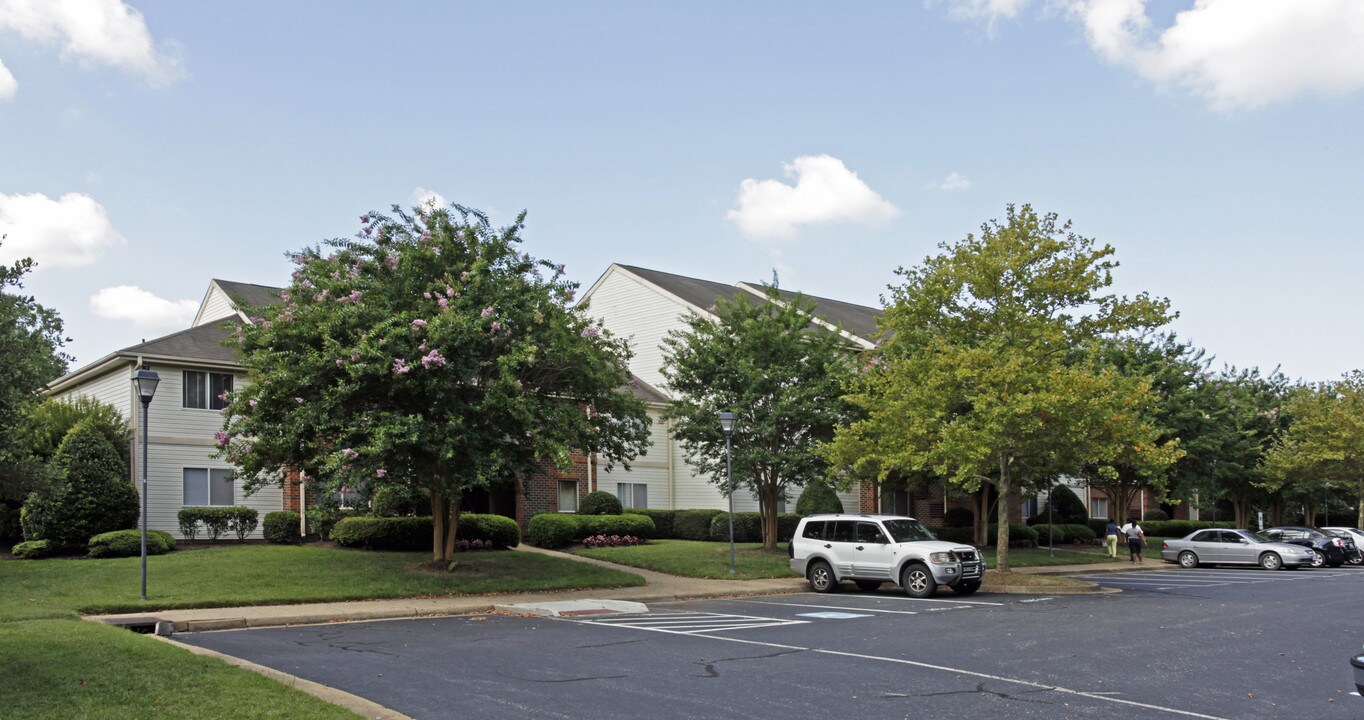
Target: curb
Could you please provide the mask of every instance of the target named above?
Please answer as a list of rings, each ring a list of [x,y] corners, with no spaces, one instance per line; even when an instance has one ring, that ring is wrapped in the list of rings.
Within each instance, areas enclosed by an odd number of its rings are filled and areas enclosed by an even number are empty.
[[[196,646],[185,645],[164,637],[150,635],[154,639],[198,655],[215,658],[232,666],[256,673],[332,704],[343,707],[364,717],[374,720],[414,720],[404,714],[347,692],[212,650]]]

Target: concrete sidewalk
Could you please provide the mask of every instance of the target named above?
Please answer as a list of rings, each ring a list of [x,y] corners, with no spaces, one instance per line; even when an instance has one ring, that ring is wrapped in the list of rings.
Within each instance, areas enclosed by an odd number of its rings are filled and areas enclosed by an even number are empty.
[[[653,603],[713,598],[796,593],[808,589],[805,580],[796,577],[752,580],[709,579],[681,577],[523,545],[515,551],[539,553],[626,571],[643,577],[647,584],[637,587],[440,597],[385,599],[359,601],[168,610],[86,617],[90,620],[115,623],[135,618],[153,617],[173,623],[176,632],[217,630],[438,616],[491,612],[496,606],[574,600],[618,600]],[[1014,572],[1038,575],[1059,575],[1136,570],[1161,567],[1159,560],[1135,566],[1121,561],[1101,564],[1018,568]],[[990,584],[987,591],[1034,594],[1056,594],[1101,591],[1097,586],[1080,589],[1073,587],[1057,588]]]

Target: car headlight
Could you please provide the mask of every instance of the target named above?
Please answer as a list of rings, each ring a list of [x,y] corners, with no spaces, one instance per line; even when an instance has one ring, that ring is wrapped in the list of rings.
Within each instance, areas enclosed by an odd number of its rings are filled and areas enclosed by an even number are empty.
[[[929,558],[932,563],[937,564],[946,564],[954,562],[954,558],[951,552],[937,552],[930,554]]]

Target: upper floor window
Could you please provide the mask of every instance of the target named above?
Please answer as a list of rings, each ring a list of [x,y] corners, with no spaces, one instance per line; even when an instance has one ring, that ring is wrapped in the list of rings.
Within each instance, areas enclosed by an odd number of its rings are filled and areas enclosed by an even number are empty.
[[[200,371],[183,371],[183,407],[190,408],[220,410],[228,405],[225,395],[233,390],[233,377],[231,373],[219,373]]]

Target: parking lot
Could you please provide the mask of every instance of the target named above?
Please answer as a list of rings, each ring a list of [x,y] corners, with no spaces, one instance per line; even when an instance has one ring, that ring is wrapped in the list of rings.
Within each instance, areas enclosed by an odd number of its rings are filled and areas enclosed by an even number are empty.
[[[982,716],[1021,718],[1095,717],[1154,718],[1364,718],[1364,700],[1353,694],[1348,657],[1362,646],[1360,602],[1364,570],[1282,572],[1160,569],[1155,565],[1147,572],[1106,576],[1102,582],[1130,585],[1122,594],[1064,596],[976,595],[961,601],[948,594],[914,601],[888,586],[875,593],[800,594],[654,605],[647,614],[587,616],[565,619],[487,615],[176,635],[179,641],[210,648],[358,694],[417,718],[623,718],[762,717],[951,718]]]

